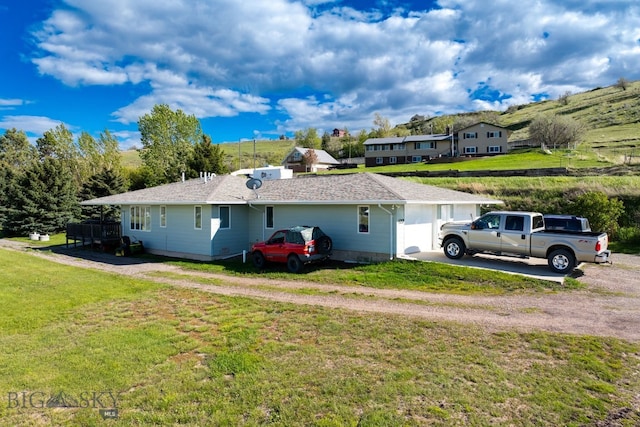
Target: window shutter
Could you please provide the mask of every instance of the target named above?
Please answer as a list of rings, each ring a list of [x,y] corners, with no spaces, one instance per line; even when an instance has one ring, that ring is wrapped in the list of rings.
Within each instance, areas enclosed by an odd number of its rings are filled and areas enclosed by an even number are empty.
[[[502,133],[500,130],[498,133],[498,137],[500,137],[501,139]]]
[[[476,131],[475,136],[476,140],[478,138],[478,134]]]

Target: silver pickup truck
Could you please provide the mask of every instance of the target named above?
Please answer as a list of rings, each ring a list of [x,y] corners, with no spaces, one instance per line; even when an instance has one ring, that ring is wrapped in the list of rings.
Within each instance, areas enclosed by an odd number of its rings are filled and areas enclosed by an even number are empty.
[[[535,212],[495,211],[486,214],[473,221],[461,222],[450,222],[442,225],[439,235],[440,244],[448,258],[458,259],[466,254],[487,253],[491,254],[523,257],[546,258],[550,269],[559,273],[566,274],[572,271],[579,262],[607,263],[611,253],[607,250],[608,238],[607,233],[586,232],[576,233],[546,230],[543,215]]]

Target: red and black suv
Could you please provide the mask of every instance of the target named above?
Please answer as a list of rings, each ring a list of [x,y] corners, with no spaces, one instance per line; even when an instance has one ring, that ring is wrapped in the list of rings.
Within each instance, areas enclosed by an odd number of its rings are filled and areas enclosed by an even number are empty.
[[[258,269],[263,269],[267,262],[286,263],[289,271],[295,273],[301,272],[304,264],[326,260],[331,255],[332,247],[332,239],[327,235],[317,226],[312,227],[308,226],[296,226],[288,229],[278,230],[266,241],[253,244],[251,248],[252,258],[254,266]]]

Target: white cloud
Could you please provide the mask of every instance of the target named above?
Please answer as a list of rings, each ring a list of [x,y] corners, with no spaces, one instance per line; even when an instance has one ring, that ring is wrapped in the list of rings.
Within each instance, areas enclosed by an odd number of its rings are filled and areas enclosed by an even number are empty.
[[[0,129],[9,129],[14,128],[22,130],[27,134],[40,136],[46,131],[56,127],[61,124],[64,124],[67,129],[72,129],[72,127],[62,121],[47,117],[39,116],[17,115],[8,115],[10,116],[5,116],[0,119]]]
[[[113,113],[115,120],[131,124],[158,103],[165,103],[201,118],[232,116],[248,112],[265,114],[273,108],[287,116],[279,125],[289,131],[306,127],[331,128],[351,122],[369,128],[375,111],[403,122],[414,114],[434,114],[481,108],[505,108],[509,104],[528,102],[534,94],[546,93],[553,98],[569,88],[575,91],[613,84],[618,77],[640,78],[639,9],[634,0],[621,0],[616,2],[529,0],[520,1],[440,0],[434,10],[409,12],[399,9],[385,17],[380,10],[356,10],[346,2],[315,0],[188,1],[184,0],[114,0],[93,2],[66,0],[68,7],[55,11],[36,34],[39,51],[33,61],[41,73],[53,76],[68,85],[136,85],[150,89]],[[470,97],[484,86],[489,92],[501,95],[501,100]]]
[[[7,110],[16,108],[27,104],[31,102],[27,101],[26,101],[22,99],[4,99],[0,98],[0,110]]]

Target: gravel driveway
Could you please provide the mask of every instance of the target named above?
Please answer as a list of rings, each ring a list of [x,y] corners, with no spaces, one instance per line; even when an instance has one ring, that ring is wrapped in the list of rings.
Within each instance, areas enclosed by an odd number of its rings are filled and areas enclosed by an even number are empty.
[[[248,278],[188,271],[175,266],[144,261],[134,258],[121,258],[88,250],[71,249],[54,252],[30,251],[34,254],[64,264],[101,270],[224,295],[245,296],[281,302],[417,317],[437,321],[466,322],[481,325],[491,331],[528,331],[541,330],[545,331],[615,337],[640,343],[640,256],[613,254],[613,265],[600,265],[586,264],[581,267],[582,275],[577,279],[589,285],[584,290],[576,291],[522,294],[502,296],[474,296],[321,284],[299,280],[289,281],[255,278]],[[25,251],[25,246],[16,242],[0,239],[0,247]],[[182,280],[174,276],[149,275],[158,272],[170,272],[189,275],[188,280]],[[294,293],[294,289],[314,289],[313,295]]]

